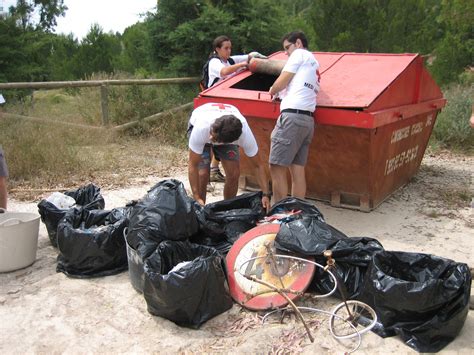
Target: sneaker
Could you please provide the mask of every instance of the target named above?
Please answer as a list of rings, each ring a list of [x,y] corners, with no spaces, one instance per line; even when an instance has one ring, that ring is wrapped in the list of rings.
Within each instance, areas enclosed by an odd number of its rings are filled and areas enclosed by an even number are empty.
[[[225,182],[225,177],[221,172],[219,169],[213,170],[211,168],[210,177],[210,182]]]

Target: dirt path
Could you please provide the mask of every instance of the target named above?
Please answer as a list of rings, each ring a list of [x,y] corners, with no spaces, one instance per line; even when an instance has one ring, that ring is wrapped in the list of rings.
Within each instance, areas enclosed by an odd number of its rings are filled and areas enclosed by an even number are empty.
[[[85,280],[72,279],[55,271],[57,252],[49,243],[45,227],[41,224],[37,261],[29,268],[0,275],[0,353],[105,353],[129,352],[140,353],[245,353],[302,352],[307,354],[322,353],[341,353],[350,349],[355,343],[338,343],[329,335],[326,316],[308,316],[316,340],[312,345],[306,338],[301,324],[291,321],[286,325],[272,323],[261,325],[255,313],[243,311],[237,306],[208,322],[198,330],[182,328],[167,320],[149,315],[144,298],[131,287],[127,273],[102,278]],[[325,216],[327,222],[350,236],[366,236],[378,239],[386,249],[429,253],[474,265],[474,208],[470,207],[473,194],[474,158],[444,154],[426,156],[420,171],[411,183],[398,191],[374,211],[367,213],[333,208],[320,202],[315,202]],[[381,354],[416,353],[396,338],[383,339],[374,334],[365,334],[358,354]],[[140,185],[118,190],[103,191],[107,209],[122,206],[129,200],[142,197],[148,188],[162,179],[158,177],[146,177]],[[440,353],[448,354],[470,354],[474,352],[474,313],[470,311],[461,334]],[[36,204],[11,200],[9,210],[37,212]],[[326,310],[337,303],[336,299],[317,303],[316,307]],[[211,201],[220,199],[221,186],[217,185]],[[176,177],[187,183],[184,172]],[[300,303],[315,304],[307,300]]]

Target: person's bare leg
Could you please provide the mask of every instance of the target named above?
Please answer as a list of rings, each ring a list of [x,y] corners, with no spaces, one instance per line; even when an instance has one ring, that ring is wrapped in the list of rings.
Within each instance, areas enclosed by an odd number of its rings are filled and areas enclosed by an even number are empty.
[[[225,178],[223,174],[221,172],[219,168],[219,165],[220,161],[216,159],[214,155],[211,150],[211,156],[212,156],[211,160],[210,171],[210,181],[213,182],[225,182]]]
[[[291,196],[296,197],[304,199],[306,194],[306,186],[305,171],[305,167],[301,165],[296,165],[294,164],[290,166],[290,172],[292,180],[292,185]]]
[[[199,169],[199,194],[204,203],[206,202],[207,186],[207,185],[209,181],[210,171],[208,166],[207,168],[205,168]]]
[[[7,181],[6,177],[0,177],[0,208],[7,209]]]
[[[273,203],[278,202],[284,198],[287,197],[288,193],[287,171],[287,167],[273,164],[270,164],[270,172],[272,181]]]
[[[214,168],[219,168],[219,161],[215,158],[214,154],[212,154],[211,165],[211,169]]]
[[[227,199],[235,197],[238,191],[238,184],[240,173],[240,165],[239,161],[223,160],[221,162],[226,176],[224,188],[224,199]]]

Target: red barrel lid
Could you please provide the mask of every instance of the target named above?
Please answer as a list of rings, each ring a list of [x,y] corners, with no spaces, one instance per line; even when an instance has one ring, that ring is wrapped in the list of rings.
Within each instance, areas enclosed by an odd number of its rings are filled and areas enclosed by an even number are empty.
[[[231,296],[238,303],[251,310],[262,310],[278,308],[287,305],[286,299],[276,292],[260,293],[270,289],[266,286],[248,279],[241,274],[251,275],[274,286],[303,292],[307,289],[313,277],[315,269],[314,264],[296,260],[275,257],[276,264],[268,254],[267,245],[277,255],[273,242],[280,228],[280,224],[262,224],[248,231],[239,238],[234,244],[227,255],[226,259],[228,271],[228,278]],[[292,300],[298,296],[293,293],[286,294]],[[262,257],[251,261],[246,261],[256,257]],[[313,261],[310,257],[305,259]],[[284,254],[278,250],[278,254]]]

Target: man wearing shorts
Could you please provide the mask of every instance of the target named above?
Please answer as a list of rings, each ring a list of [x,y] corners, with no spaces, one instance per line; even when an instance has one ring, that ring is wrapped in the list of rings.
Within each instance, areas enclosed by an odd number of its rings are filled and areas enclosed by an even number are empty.
[[[0,208],[6,209],[7,207],[7,183],[8,171],[3,151],[1,145],[0,147]]]
[[[214,103],[207,103],[195,109],[191,116],[188,129],[189,139],[189,155],[188,176],[194,199],[203,206],[206,201],[206,187],[208,183],[210,174],[211,150],[221,162],[226,175],[224,190],[224,199],[228,199],[236,196],[238,189],[238,182],[240,174],[239,147],[241,147],[255,168],[259,185],[263,193],[262,202],[265,209],[270,208],[268,181],[265,171],[265,166],[261,162],[258,152],[258,147],[254,136],[245,118],[236,107],[228,104]]]
[[[277,96],[282,99],[280,106],[280,115],[271,136],[271,143],[269,159],[273,192],[274,204],[288,195],[287,170],[289,169],[292,181],[291,190],[291,195],[295,197],[304,198],[306,193],[305,166],[308,158],[309,146],[312,140],[314,132],[314,120],[313,115],[316,105],[316,96],[319,90],[319,77],[317,73],[319,64],[311,52],[307,50],[308,42],[303,32],[297,31],[286,34],[282,41],[283,47],[289,58],[281,73],[269,91],[272,96]]]

